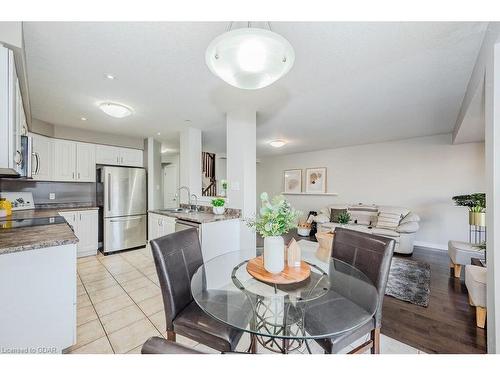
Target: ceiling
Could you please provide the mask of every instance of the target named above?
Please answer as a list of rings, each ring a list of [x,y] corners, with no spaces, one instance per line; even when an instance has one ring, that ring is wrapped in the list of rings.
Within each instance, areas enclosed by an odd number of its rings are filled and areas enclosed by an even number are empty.
[[[271,22],[272,30],[286,37],[295,49],[295,65],[285,77],[269,87],[254,91],[239,90],[230,86],[211,74],[205,63],[204,54],[210,41],[226,30],[228,23],[200,22],[131,23],[97,22],[26,22],[24,26],[28,79],[33,117],[53,124],[142,137],[153,136],[161,140],[165,148],[177,149],[179,131],[189,125],[204,130],[204,141],[211,150],[225,149],[225,113],[235,108],[245,107],[257,110],[257,156],[331,148],[452,132],[487,25],[483,23],[337,23],[294,23]],[[124,119],[112,119],[99,110],[97,104],[103,101],[116,101],[133,107],[134,115]],[[270,148],[268,142],[279,137],[290,142],[280,150]],[[104,74],[113,74],[117,79],[107,80]]]

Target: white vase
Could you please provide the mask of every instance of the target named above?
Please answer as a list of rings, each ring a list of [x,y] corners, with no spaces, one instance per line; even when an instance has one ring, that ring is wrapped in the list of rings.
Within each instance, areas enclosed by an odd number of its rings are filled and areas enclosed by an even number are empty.
[[[265,270],[271,273],[279,273],[283,271],[285,264],[284,241],[283,237],[279,236],[270,236],[264,238],[264,252],[263,256],[264,260],[264,266]]]
[[[217,215],[221,215],[224,214],[225,208],[223,207],[215,207],[214,205],[213,209],[213,213]]]

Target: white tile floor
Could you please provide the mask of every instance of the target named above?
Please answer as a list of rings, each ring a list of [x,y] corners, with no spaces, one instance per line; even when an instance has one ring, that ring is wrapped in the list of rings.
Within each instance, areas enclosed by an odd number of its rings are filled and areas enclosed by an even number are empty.
[[[82,258],[78,259],[77,277],[78,291],[77,316],[77,343],[64,352],[78,354],[139,353],[142,345],[149,337],[165,335],[165,318],[159,284],[150,249],[146,248],[105,256],[100,253],[96,256]],[[419,354],[418,350],[381,334],[381,352],[387,354]],[[177,341],[181,343],[207,353],[218,353],[214,350],[177,334]],[[249,335],[244,333],[237,350],[246,350],[249,345]],[[310,344],[313,353],[323,353],[322,349],[312,340]],[[258,353],[272,353],[259,346]],[[305,347],[293,353],[300,354],[306,352]],[[355,347],[354,345],[345,349],[345,353]]]

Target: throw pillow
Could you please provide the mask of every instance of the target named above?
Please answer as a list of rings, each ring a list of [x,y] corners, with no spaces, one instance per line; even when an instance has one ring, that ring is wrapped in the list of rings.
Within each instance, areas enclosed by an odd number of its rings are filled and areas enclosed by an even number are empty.
[[[377,224],[377,228],[390,229],[394,230],[398,227],[402,216],[401,214],[384,212],[379,212]]]
[[[340,214],[348,212],[347,211],[347,209],[338,209],[332,208],[330,211],[330,222],[337,223],[339,223],[339,219],[338,219]]]

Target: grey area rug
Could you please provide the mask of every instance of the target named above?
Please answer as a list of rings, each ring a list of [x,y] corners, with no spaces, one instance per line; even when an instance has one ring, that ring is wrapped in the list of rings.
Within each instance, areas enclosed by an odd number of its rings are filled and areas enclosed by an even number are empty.
[[[426,263],[404,258],[397,257],[393,257],[385,294],[401,300],[409,302],[419,306],[427,307],[429,302],[430,288],[430,266]]]

